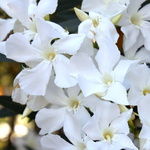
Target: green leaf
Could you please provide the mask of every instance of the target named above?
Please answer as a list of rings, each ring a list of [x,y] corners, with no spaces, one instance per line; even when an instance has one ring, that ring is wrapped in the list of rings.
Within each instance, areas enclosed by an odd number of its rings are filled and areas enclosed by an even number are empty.
[[[25,108],[26,107],[18,103],[12,101],[11,97],[9,96],[0,96],[0,104],[7,108],[8,108],[15,112],[19,114],[23,114],[22,113]]]
[[[80,7],[81,5],[82,0],[71,1],[69,0],[59,0],[58,2],[58,6],[56,12],[52,15],[50,16],[51,20],[52,21],[59,24],[60,25],[64,28],[66,29],[67,28],[71,34],[72,33],[77,32],[78,26],[80,22],[75,14],[74,9],[72,8],[76,7]]]
[[[15,112],[11,110],[6,108],[2,108],[1,110],[0,108],[0,118],[8,117],[12,117],[16,115],[16,113]]]
[[[12,101],[11,96],[0,96],[0,104],[4,106],[6,111],[7,108],[7,110],[4,114],[4,110],[3,110],[1,115],[0,116],[1,117],[5,116],[6,118],[7,114],[9,116],[17,114],[22,114],[26,106],[24,105],[22,105],[18,103]],[[35,118],[35,116],[37,112],[33,112],[28,116],[30,120],[36,119]]]

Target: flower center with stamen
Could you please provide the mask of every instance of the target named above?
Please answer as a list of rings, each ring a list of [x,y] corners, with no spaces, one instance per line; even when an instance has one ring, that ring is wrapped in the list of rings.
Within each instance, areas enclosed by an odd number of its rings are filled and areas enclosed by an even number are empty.
[[[34,32],[37,33],[37,31],[36,22],[32,20],[32,22],[29,26],[29,29]]]
[[[102,78],[103,83],[108,86],[110,86],[113,82],[113,77],[109,74],[107,73],[106,72]]]
[[[56,54],[54,53],[49,53],[47,59],[49,60],[53,60],[55,58]]]
[[[148,88],[146,88],[142,91],[144,96],[147,96],[145,95],[150,94],[150,87]]]
[[[50,61],[51,61],[56,57],[56,53],[55,53],[54,49],[49,49],[45,51],[44,50],[43,56],[44,54],[44,58]]]
[[[95,27],[96,28],[99,24],[99,18],[94,19],[92,20],[94,28]]]
[[[83,143],[80,142],[77,144],[77,148],[80,150],[85,150],[86,149],[86,145]]]
[[[134,14],[131,18],[131,22],[134,24],[139,26],[141,24],[142,20],[142,16],[139,14],[138,13]]]
[[[68,102],[68,106],[73,110],[77,109],[79,105],[79,103],[78,99],[69,99]]]
[[[113,129],[105,129],[103,133],[103,136],[105,140],[110,141],[112,140],[114,133],[112,130]]]

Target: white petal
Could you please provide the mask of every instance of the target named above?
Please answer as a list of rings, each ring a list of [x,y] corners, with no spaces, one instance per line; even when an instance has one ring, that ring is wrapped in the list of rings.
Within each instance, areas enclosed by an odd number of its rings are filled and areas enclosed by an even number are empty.
[[[99,76],[99,72],[96,67],[91,57],[90,58],[87,54],[83,53],[78,53],[74,55],[70,58],[70,68],[69,68],[71,75],[72,76],[76,78],[78,78],[78,76],[79,74],[84,75],[88,78],[90,79],[91,78],[99,78],[100,74]]]
[[[41,128],[40,133],[41,134],[51,133],[58,130],[62,127],[63,127],[63,125],[65,117],[65,112],[66,114],[65,108],[52,109],[48,109],[44,108],[40,110],[36,115],[36,116],[35,120],[38,127]]]
[[[130,15],[137,12],[139,8],[140,8],[142,3],[143,3],[143,0],[139,0],[137,1],[130,1],[130,3],[128,7],[128,10],[127,10]],[[133,8],[133,6],[134,6],[134,7]]]
[[[92,150],[94,147],[94,150],[113,150],[111,149],[110,148],[110,147],[108,143],[109,142],[97,141],[99,142],[89,141],[87,143],[87,150]],[[116,148],[115,150],[117,150]]]
[[[8,2],[9,4],[10,0],[0,0],[0,8],[6,12],[7,15],[8,13],[8,16],[12,17],[13,19],[14,17],[11,11],[10,12],[10,8],[8,6]]]
[[[99,140],[103,139],[103,136],[99,126],[97,118],[94,116],[92,117],[91,118],[87,124],[83,127],[83,130],[87,135],[90,139],[95,140]]]
[[[138,48],[140,48],[143,44],[144,43],[144,39],[143,36],[138,36],[137,40],[137,39],[135,44],[133,44],[133,46],[130,47],[127,51],[124,51],[125,57],[127,57],[128,59],[130,59],[130,60],[136,60],[136,57],[135,56],[138,52],[137,52]],[[139,60],[138,58],[137,60]],[[136,52],[137,52],[137,53]]]
[[[53,14],[55,11],[58,4],[57,5],[58,1],[59,0],[40,0],[37,7],[37,11],[36,16],[37,14],[36,18],[38,15],[39,18],[43,18],[44,17],[48,14]]]
[[[138,112],[141,120],[145,120],[149,122],[150,107],[150,95],[148,95],[144,97],[143,98],[140,102],[139,100],[138,107]]]
[[[96,60],[98,63],[99,69],[101,73],[109,72],[113,70],[113,68],[119,60],[120,58],[120,53],[117,47],[114,42],[110,41],[112,40],[107,39],[106,41],[107,41],[106,43],[102,44],[96,56]]]
[[[71,144],[67,142],[58,135],[49,134],[45,136],[44,135],[41,139],[41,142],[42,150],[70,150],[74,148]]]
[[[133,105],[137,105],[139,100],[142,99],[143,96],[141,91],[140,91],[135,87],[131,87],[129,90],[128,94],[128,98],[129,104],[135,106]]]
[[[108,19],[104,17],[102,17],[102,18],[99,25],[98,26],[99,29],[101,30],[105,37],[104,38],[106,38],[106,37],[112,39],[113,42],[116,43],[118,39],[119,36],[116,30],[116,28],[112,22]],[[101,35],[100,35],[98,36],[103,36]],[[98,44],[99,44],[99,43],[97,40]],[[107,40],[106,42],[108,42]]]
[[[113,120],[110,126],[111,127],[114,129],[115,133],[119,134],[123,134],[128,135],[129,134],[129,130],[128,121],[130,119],[132,112],[132,110],[131,110],[124,112],[119,115],[115,120]]]
[[[141,138],[150,140],[149,136],[150,134],[150,129],[149,125],[146,125],[148,124],[143,123],[142,128],[139,135],[139,138]]]
[[[114,102],[118,104],[126,105],[130,104],[129,103],[127,99],[127,93],[125,88],[120,82],[116,82],[112,84],[108,89],[107,94],[103,97],[105,100],[109,100]]]
[[[139,28],[138,28],[135,26],[131,24],[132,25],[123,26],[121,29],[124,34],[125,38],[124,36],[124,40],[123,43],[124,41],[123,45],[124,51],[126,51],[132,46],[134,46],[132,45],[136,43],[136,40],[139,34]]]
[[[93,49],[93,44],[91,39],[87,37],[86,36],[82,44],[81,45],[80,50],[79,48],[78,52],[82,52],[88,55],[89,56],[93,56],[95,52],[96,51],[97,51],[94,47]]]
[[[49,82],[47,86],[46,92],[44,97],[45,97],[46,100],[52,104],[62,106],[62,107],[67,105],[66,103],[66,99],[68,98],[65,94],[63,89],[58,87],[58,86],[55,85],[54,80],[55,79],[53,75],[52,73],[52,75]]]
[[[56,85],[62,88],[67,88],[73,86],[77,84],[77,80],[71,76],[70,76],[68,68],[71,68],[67,66],[71,65],[70,64],[68,58],[64,57],[66,56],[61,55],[57,55],[57,59],[53,64],[56,75],[55,82]]]
[[[0,19],[0,34],[1,32],[0,37],[0,41],[4,40],[13,28],[15,21],[15,19]]]
[[[22,33],[16,33],[12,35],[11,35],[9,39],[6,42],[6,53],[7,57],[16,61],[25,63],[30,66],[34,66],[31,64],[39,62],[42,59],[37,55],[39,55],[39,51],[30,45],[29,41],[26,38]]]
[[[41,110],[39,109],[46,107],[44,106],[48,105],[48,103],[43,96],[29,96],[28,98],[27,105],[31,110],[36,111]]]
[[[78,29],[78,33],[82,33],[86,34],[86,35],[89,39],[93,39],[94,37],[94,35],[92,31],[94,30],[93,24],[91,19],[88,19],[79,24]]]
[[[140,60],[141,60],[142,63],[150,63],[150,51],[146,50],[147,49],[143,48],[135,54],[135,59]]]
[[[90,115],[86,108],[83,106],[81,105],[83,105],[82,102],[82,100],[80,104],[80,105],[74,113],[74,115],[77,119],[79,123],[80,122],[82,128],[87,122],[88,122],[91,116]]]
[[[142,146],[141,147],[147,150],[149,149],[150,145],[150,140],[141,139],[139,140],[143,140],[143,146],[141,143]]]
[[[12,100],[15,102],[22,104],[26,104],[26,103],[28,99],[28,95],[25,93],[23,93],[25,92],[21,90],[19,83],[19,79],[22,73],[21,71],[16,77],[14,80],[13,87],[14,85],[14,88],[12,92]]]
[[[79,49],[84,39],[85,35],[83,34],[71,34],[69,35],[64,38],[62,38],[58,40],[55,42],[54,42],[53,46],[54,46],[57,52],[62,53],[68,54],[72,55],[76,53]]]
[[[50,21],[48,21],[51,26],[56,30],[60,32],[62,35],[62,37],[64,37],[68,35],[70,33],[58,24]]]
[[[93,94],[100,93],[98,92],[104,93],[106,90],[107,89],[103,87],[101,82],[96,79],[90,79],[85,76],[79,75],[78,79],[78,83],[82,91],[84,96],[86,97]]]
[[[13,90],[12,95],[12,100],[15,102],[22,104],[26,104],[26,103],[28,99],[28,95],[21,90],[20,88],[15,88],[17,89]]]
[[[116,81],[120,81],[122,83],[123,82],[126,75],[128,71],[130,66],[133,64],[137,63],[137,61],[129,60],[120,60],[116,67],[115,66],[114,73],[114,77]]]
[[[85,11],[89,11],[87,12],[91,11],[96,12],[100,12],[101,9],[103,9],[103,5],[101,4],[100,6],[100,1],[98,0],[91,1],[87,0],[83,0],[81,7],[82,10]],[[103,3],[102,1],[101,3]]]
[[[144,38],[144,45],[146,48],[146,49],[150,51],[150,43],[149,45],[150,41],[150,24],[147,20],[144,24],[144,27],[140,28],[143,36]]]
[[[12,0],[8,3],[8,7],[9,7],[11,12],[15,18],[19,20],[20,22],[21,20],[21,23],[27,27],[31,21],[29,18],[28,13],[29,0],[22,0],[20,1],[16,0]]]
[[[122,26],[127,25],[131,23],[130,17],[127,11],[124,11],[122,14],[122,16],[117,24],[117,25]]]
[[[102,14],[109,18],[111,18],[117,16],[117,15],[122,13],[124,9],[125,10],[126,9],[128,4],[128,0],[124,2],[112,1],[107,5],[106,4],[106,9],[104,13]]]
[[[47,85],[49,81],[51,74],[52,65],[51,63],[46,61],[42,61],[42,62],[35,67],[36,68],[31,69],[27,69],[22,71],[22,74],[19,80],[19,84],[22,90],[26,93],[30,95],[40,95],[44,96],[46,91]]]
[[[150,13],[149,15],[150,4],[146,4],[143,8],[142,6],[142,9],[141,9],[137,12],[142,15],[143,20],[150,20]]]
[[[68,114],[65,119],[64,124],[64,132],[68,139],[74,144],[79,140],[81,140],[81,134],[82,134],[81,130],[81,126],[80,122],[73,116],[74,115]]]
[[[0,42],[0,53],[6,55],[6,42]]]
[[[90,111],[94,113],[96,110],[97,103],[100,99],[96,96],[95,95],[91,95],[91,96],[86,97],[84,102],[84,106],[90,109]]]
[[[114,138],[115,143],[119,146],[120,146],[120,149],[123,148],[127,149],[125,148],[129,149],[128,148],[132,150],[138,150],[137,146],[136,148],[135,146],[129,137],[123,134],[117,134],[119,135],[116,134]]]
[[[71,98],[77,97],[79,95],[80,91],[80,89],[78,85],[71,87],[67,89],[68,96]]]
[[[144,89],[148,82],[148,79],[150,75],[150,71],[146,64],[142,64],[144,65],[138,65],[133,69],[135,70],[130,71],[128,75],[128,79],[130,80],[130,84],[134,87],[140,92]]]
[[[60,28],[61,28],[61,30],[59,29],[58,31],[57,27],[58,28],[57,26],[59,25],[53,23],[53,24],[50,22],[46,21],[42,19],[37,18],[39,19],[35,20],[37,21],[36,26],[37,24],[37,29],[40,39],[43,45],[43,43],[44,43],[48,44],[47,43],[49,44],[52,40],[56,38],[60,38],[65,31],[65,30],[59,26],[59,27]]]
[[[97,103],[96,110],[94,113],[97,117],[97,121],[99,121],[99,126],[101,129],[102,130],[108,127],[108,126],[112,121],[113,120],[120,114],[120,111],[118,105],[114,103],[112,103],[105,101],[100,101]],[[113,112],[113,113],[110,112],[114,111]]]

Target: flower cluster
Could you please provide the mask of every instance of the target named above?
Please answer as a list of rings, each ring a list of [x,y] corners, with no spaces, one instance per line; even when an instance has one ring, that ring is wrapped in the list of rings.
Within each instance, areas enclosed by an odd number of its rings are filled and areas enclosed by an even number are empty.
[[[150,121],[149,117],[150,109],[150,70],[147,64],[150,63],[150,4],[143,5],[143,0],[82,0],[81,9],[74,8],[75,13],[81,22],[78,27],[77,33],[70,33],[58,24],[44,18],[54,13],[58,4],[58,0],[41,0],[38,2],[35,0],[0,0],[0,7],[12,18],[8,19],[0,19],[0,53],[4,54],[8,58],[26,65],[14,80],[14,89],[12,93],[12,101],[27,105],[22,117],[27,115],[32,111],[38,111],[35,120],[37,125],[40,129],[42,150],[119,150],[123,149],[130,150],[150,150]],[[8,37],[10,30],[14,32]]]

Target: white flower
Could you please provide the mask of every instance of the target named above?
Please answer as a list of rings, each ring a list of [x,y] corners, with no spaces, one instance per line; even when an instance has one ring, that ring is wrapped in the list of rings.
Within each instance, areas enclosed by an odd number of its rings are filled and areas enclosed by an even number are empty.
[[[103,44],[108,44],[106,43],[107,39],[111,40],[115,43],[117,42],[118,38],[118,34],[115,27],[111,21],[99,14],[94,12],[89,12],[89,18],[85,20],[82,22],[81,23],[78,28],[78,32],[81,33],[85,33],[90,40],[91,38],[91,42],[94,41],[96,41],[98,43],[99,47]]]
[[[149,24],[150,16],[149,14],[150,4],[143,6],[145,7],[140,8],[142,3],[144,2],[143,0],[139,0],[137,1],[131,0],[129,5],[127,9],[123,14],[121,19],[118,24],[121,25],[121,29],[124,34],[124,40],[123,47],[124,51],[126,51],[134,45],[138,44],[137,39],[138,37],[140,41],[143,41],[143,43],[147,50],[150,50],[150,22]]]
[[[88,0],[83,0],[81,7],[81,9],[88,12],[91,11],[101,14],[106,17],[110,19],[116,16],[121,13],[122,13],[122,11],[126,9],[129,3],[129,0],[92,0],[94,1]]]
[[[37,111],[49,104],[50,103],[46,100],[50,97],[48,96],[43,97],[45,96],[30,95],[25,93],[20,87],[19,82],[19,78],[20,78],[22,74],[22,70],[16,77],[14,80],[14,88],[12,92],[12,99],[13,101],[24,105],[25,103],[29,109],[33,111]],[[47,87],[46,95],[47,95],[48,91],[49,92]],[[53,78],[50,79],[53,80]]]
[[[55,12],[57,5],[57,0],[40,0],[38,4],[37,3],[35,0],[5,0],[1,0],[0,3],[0,7],[5,10],[6,13],[16,21],[13,21],[13,25],[8,28],[12,27],[14,27],[10,29],[14,29],[15,32],[22,32],[26,35],[29,40],[35,39],[37,34],[36,25],[36,19],[39,18],[43,18],[43,20],[45,16],[49,14],[53,14]],[[18,28],[19,26],[20,28],[20,29]],[[6,22],[7,24],[7,19]]]
[[[61,32],[53,27],[52,25],[40,19],[38,19],[37,28],[40,37],[31,44],[30,44],[28,40],[25,36],[20,33],[17,33],[13,35],[7,40],[6,45],[7,50],[6,55],[7,57],[16,61],[25,63],[26,64],[32,68],[25,69],[22,71],[22,75],[19,79],[19,84],[22,90],[26,93],[30,95],[42,95],[44,96],[51,74],[52,73],[54,67],[55,75],[56,73],[55,83],[61,87],[68,87],[68,81],[70,86],[71,79],[65,78],[67,79],[64,78],[66,73],[67,67],[66,69],[66,64],[69,64],[69,59],[65,56],[66,54],[71,55],[75,54],[79,48],[84,38],[84,34],[72,34],[68,35],[65,31]]]
[[[49,134],[41,138],[41,143],[43,150],[51,150],[49,149],[58,150],[87,150],[86,148],[86,144],[88,140],[86,136],[85,135],[82,130],[82,126],[79,121],[70,114],[67,114],[64,124],[64,133],[67,138],[68,138],[69,142],[62,138],[58,135]]]
[[[15,20],[16,19],[0,19],[0,34],[1,32],[0,37],[0,42],[3,41],[7,36],[9,32],[10,34],[10,32],[13,28],[13,27]]]
[[[131,116],[132,110],[127,111],[120,114],[120,112],[119,107],[115,104],[108,102],[102,101],[104,102],[99,102],[98,101],[96,110],[94,114],[87,124],[83,127],[83,129],[91,141],[88,141],[87,144],[87,149],[91,149],[98,150],[102,149],[109,150],[119,150],[123,148],[127,148],[131,150],[137,150],[137,149],[132,142],[128,136],[129,130],[128,124],[127,122]]]
[[[88,16],[85,12],[84,12],[76,8],[75,7],[75,12],[79,19],[82,21],[78,27],[78,33],[83,33],[87,36],[86,37],[84,40],[84,41],[81,46],[80,51],[83,52],[87,53],[89,56],[93,56],[97,51],[98,48],[102,46],[100,45],[107,45],[108,40],[112,40],[114,43],[115,44],[117,42],[118,38],[118,34],[114,25],[110,20],[103,16],[97,13],[90,11]],[[95,45],[94,47],[92,46]]]
[[[139,100],[140,101],[143,101],[144,97],[148,95],[150,95],[150,69],[144,64],[142,65],[138,65],[128,74],[128,78],[131,86],[128,93],[128,98],[130,105],[138,105]]]
[[[89,69],[89,70],[93,70],[91,74],[89,75],[90,74],[85,75],[85,74],[81,72],[82,73],[78,75],[78,83],[82,91],[85,96],[88,96],[92,94],[95,94],[103,99],[112,101],[119,104],[128,105],[127,94],[126,89],[123,83],[127,72],[130,66],[135,61],[125,60],[120,60],[120,53],[116,46],[115,47],[114,43],[108,40],[107,45],[106,44],[102,45],[101,46],[96,56],[96,60],[98,65],[98,70],[96,67],[90,68]],[[91,63],[93,62],[88,62],[90,63],[86,65],[88,66],[92,66]]]
[[[63,127],[64,121],[66,117],[67,112],[73,114],[77,119],[79,121],[83,124],[88,120],[90,116],[88,111],[86,110],[85,106],[85,102],[86,100],[82,93],[80,93],[80,88],[77,86],[76,86],[69,88],[65,91],[62,90],[64,89],[59,88],[53,83],[52,85],[51,83],[51,88],[49,91],[49,101],[51,104],[49,108],[44,108],[39,111],[36,116],[36,120],[35,118],[36,123],[41,129],[40,133],[43,134],[47,133],[51,133]]]
[[[124,54],[126,58],[132,60],[136,60],[140,62],[138,63],[150,63],[150,51],[149,51],[144,47],[140,45],[139,47],[138,45],[139,41],[137,38],[137,44],[132,46],[129,50],[128,48],[128,51],[124,51]]]
[[[150,150],[150,135],[149,137],[150,131],[150,121],[149,117],[150,109],[150,95],[148,95],[144,97],[142,101],[139,102],[138,107],[139,116],[142,124],[142,128],[140,133],[139,136],[141,144],[141,149],[148,150]]]

